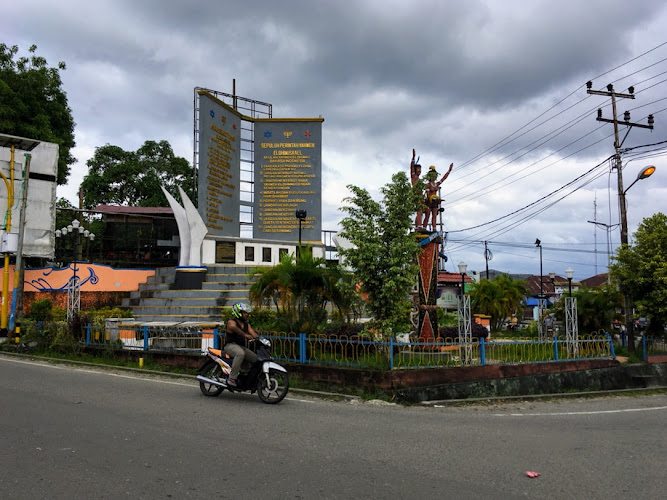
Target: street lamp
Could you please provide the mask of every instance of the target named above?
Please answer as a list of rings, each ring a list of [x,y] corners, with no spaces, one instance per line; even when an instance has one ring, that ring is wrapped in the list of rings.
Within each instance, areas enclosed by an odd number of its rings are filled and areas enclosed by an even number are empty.
[[[645,179],[649,177],[655,172],[656,168],[655,166],[651,165],[645,168],[641,171],[640,172],[637,177],[623,192],[624,195],[637,181]]]
[[[296,210],[295,215],[299,222],[298,244],[297,253],[297,258],[301,257],[300,256],[301,246],[302,226],[302,222],[307,216],[307,211],[303,209],[298,209],[300,210]]]
[[[538,305],[539,315],[540,321],[538,321],[538,330],[540,333],[540,338],[542,337],[542,333],[541,324],[542,326],[541,318],[544,307],[544,303],[543,276],[542,253],[542,248],[540,239],[536,239],[535,246],[539,248],[540,262],[540,293]]]
[[[76,271],[76,265],[79,255],[79,241],[82,236],[85,240],[94,241],[95,234],[87,230],[81,225],[79,220],[73,219],[71,223],[59,230],[55,230],[55,237],[60,238],[70,234],[74,234],[73,245],[73,257],[72,266],[73,274],[67,289],[68,293],[67,302],[67,319],[71,320],[75,312],[80,311],[80,280],[77,276]]]
[[[619,163],[619,200],[621,220],[621,247],[628,245],[628,228],[627,217],[626,194],[629,189],[638,181],[647,178],[655,172],[655,166],[650,165],[644,168],[633,182],[627,188],[623,190],[621,176],[621,166]],[[626,294],[624,298],[626,331],[629,339],[628,350],[633,353],[635,349],[632,316],[633,303],[632,297]]]
[[[465,290],[464,286],[465,284],[465,275],[467,268],[467,264],[462,261],[458,264],[458,268],[461,275],[461,296],[463,297]]]
[[[572,268],[568,268],[565,272],[568,280],[569,292],[569,296],[571,299],[572,295],[572,281],[574,273],[574,271]]]

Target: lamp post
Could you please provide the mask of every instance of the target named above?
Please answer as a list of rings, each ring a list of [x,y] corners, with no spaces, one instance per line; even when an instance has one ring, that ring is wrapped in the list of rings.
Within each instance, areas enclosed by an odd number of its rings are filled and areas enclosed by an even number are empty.
[[[572,268],[568,268],[565,272],[568,280],[569,296],[571,299],[572,295],[572,281],[574,273],[574,271]]]
[[[307,216],[307,211],[303,209],[298,209],[300,210],[296,210],[295,215],[299,222],[298,244],[297,251],[297,258],[300,258],[301,248],[302,226],[302,222]]]
[[[650,177],[655,171],[655,166],[651,165],[646,167],[640,172],[635,180],[625,189],[622,188],[622,182],[619,175],[619,200],[621,220],[621,246],[628,246],[628,227],[627,218],[626,195],[627,191],[638,181]],[[628,338],[628,349],[631,353],[635,351],[634,335],[632,317],[633,301],[631,296],[624,294],[625,321]],[[618,167],[620,172],[621,165]]]
[[[80,225],[79,219],[73,219],[72,223],[54,232],[57,239],[73,233],[73,256],[72,267],[73,273],[68,285],[67,290],[68,294],[67,299],[67,319],[71,320],[75,312],[80,311],[80,280],[76,273],[77,260],[79,259],[79,243],[81,236],[86,240],[93,241],[95,237],[94,233],[90,232]]]
[[[467,264],[462,261],[458,264],[458,268],[461,275],[461,296],[462,298],[465,292],[465,275],[467,268]]]
[[[461,295],[459,319],[459,341],[463,348],[462,353],[462,358],[463,364],[469,365],[472,360],[472,331],[470,307],[470,297],[465,295],[465,275],[467,268],[467,264],[461,261],[458,265],[458,268],[461,275]]]
[[[620,225],[621,224],[615,224],[611,225],[595,221],[588,220],[587,222],[599,226],[604,227],[606,232],[607,246],[607,261],[608,259],[607,268],[607,282],[610,283],[610,276],[609,271],[611,255],[610,234],[610,230]],[[597,253],[597,247],[596,250]]]
[[[577,357],[579,352],[578,347],[578,316],[576,298],[572,298],[572,281],[574,274],[574,270],[571,268],[567,268],[565,272],[568,280],[569,295],[565,300],[566,339],[566,343],[568,355],[572,357]]]
[[[544,334],[542,323],[542,317],[544,306],[543,276],[542,255],[542,250],[541,241],[537,238],[534,245],[539,248],[540,268],[540,293],[538,301],[538,337],[543,340]]]

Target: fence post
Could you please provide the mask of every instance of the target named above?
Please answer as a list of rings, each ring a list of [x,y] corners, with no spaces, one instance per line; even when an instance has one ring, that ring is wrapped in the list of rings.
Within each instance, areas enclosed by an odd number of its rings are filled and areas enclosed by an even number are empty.
[[[554,344],[554,349],[555,361],[559,361],[558,346],[557,341],[557,337],[555,334],[553,338]]]
[[[302,365],[306,363],[306,334],[304,333],[300,333],[299,336],[299,347],[300,347],[299,351],[300,355],[299,357],[299,361]]]
[[[86,346],[90,346],[91,342],[91,325],[89,322],[86,326]]]
[[[144,351],[147,351],[149,348],[149,330],[147,325],[143,325],[145,326],[142,326],[143,336],[144,345],[143,346]]]
[[[220,343],[219,332],[217,327],[215,327],[213,331],[214,345],[214,349],[220,349]]]
[[[481,366],[485,366],[486,362],[485,357],[485,339],[484,337],[480,337],[479,341],[480,351],[480,358]]]
[[[607,336],[609,343],[610,347],[610,351],[612,359],[616,359],[614,345],[613,341],[613,337],[609,332],[605,332]]]
[[[647,362],[647,348],[646,335],[642,335],[643,354],[643,361]]]
[[[390,370],[393,370],[394,366],[393,367],[394,362],[393,358],[394,350],[394,338],[390,336],[389,343],[389,352]]]

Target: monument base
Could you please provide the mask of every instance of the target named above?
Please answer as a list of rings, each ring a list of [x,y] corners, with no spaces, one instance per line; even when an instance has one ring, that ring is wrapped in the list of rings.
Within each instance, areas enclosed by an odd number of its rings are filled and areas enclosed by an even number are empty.
[[[172,289],[181,290],[197,290],[202,289],[202,284],[206,279],[207,271],[207,267],[175,267],[175,280]]]

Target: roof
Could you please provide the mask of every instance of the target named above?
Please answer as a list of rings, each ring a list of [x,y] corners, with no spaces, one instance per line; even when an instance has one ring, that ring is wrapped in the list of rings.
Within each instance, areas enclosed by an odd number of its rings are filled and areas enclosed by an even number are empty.
[[[438,283],[447,284],[460,284],[462,280],[461,278],[462,274],[458,273],[445,272],[441,271],[442,272],[438,272]],[[467,283],[474,283],[473,279],[469,275],[464,275],[464,281]]]
[[[101,204],[96,207],[95,211],[106,214],[145,215],[173,215],[173,210],[169,207],[133,207]]]
[[[603,273],[581,280],[581,284],[589,288],[593,288],[602,286],[607,283],[607,273]]]
[[[17,149],[25,151],[32,151],[38,144],[39,146],[40,141],[22,137],[14,136],[6,134],[0,134],[0,147],[11,147],[12,145]]]

